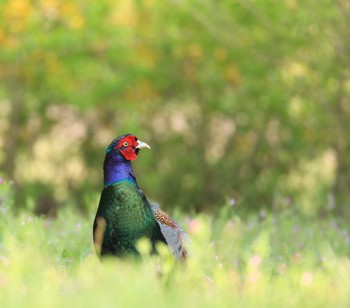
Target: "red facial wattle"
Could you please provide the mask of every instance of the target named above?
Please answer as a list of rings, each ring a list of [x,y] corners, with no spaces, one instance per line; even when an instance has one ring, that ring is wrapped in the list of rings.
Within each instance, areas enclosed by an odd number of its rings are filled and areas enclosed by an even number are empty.
[[[116,146],[119,150],[126,160],[132,161],[136,159],[138,154],[138,149],[136,148],[138,144],[137,142],[138,138],[135,136],[128,136],[120,140]]]

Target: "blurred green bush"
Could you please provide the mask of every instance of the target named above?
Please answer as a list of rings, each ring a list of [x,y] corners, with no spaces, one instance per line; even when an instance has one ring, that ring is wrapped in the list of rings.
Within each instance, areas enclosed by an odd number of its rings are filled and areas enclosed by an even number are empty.
[[[334,209],[346,215],[350,193],[349,116],[350,110],[349,41],[348,37],[350,6],[346,0],[333,1],[323,0],[317,2],[296,0],[280,1],[176,1],[172,0],[124,1],[101,0],[97,2],[45,0],[40,1],[6,0],[0,2],[0,165],[5,177],[15,181],[15,207],[25,207],[40,213],[54,213],[62,205],[74,206],[85,212],[90,207],[95,207],[101,185],[104,149],[115,136],[131,131],[152,146],[152,152],[142,153],[135,166],[139,182],[149,196],[157,200],[164,208],[177,206],[187,209],[215,211],[227,196],[249,210],[281,206],[292,201],[302,211],[312,214]]]

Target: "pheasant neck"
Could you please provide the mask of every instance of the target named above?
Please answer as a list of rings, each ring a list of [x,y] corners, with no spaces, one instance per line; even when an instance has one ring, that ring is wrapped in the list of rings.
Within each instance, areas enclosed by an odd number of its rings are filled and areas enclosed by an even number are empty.
[[[131,182],[136,183],[136,179],[134,174],[132,168],[130,161],[118,162],[106,158],[104,164],[104,185],[107,186],[123,181],[127,181]]]

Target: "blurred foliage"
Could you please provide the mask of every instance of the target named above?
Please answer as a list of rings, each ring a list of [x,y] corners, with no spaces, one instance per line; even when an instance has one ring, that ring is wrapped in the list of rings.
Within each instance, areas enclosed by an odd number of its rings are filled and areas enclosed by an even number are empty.
[[[90,207],[96,207],[102,176],[104,149],[115,136],[131,131],[152,146],[152,151],[142,153],[134,165],[141,187],[165,208],[178,206],[184,209],[216,210],[226,196],[234,199],[246,209],[273,208],[291,202],[302,211],[312,214],[335,208],[341,213],[347,213],[350,191],[349,104],[350,84],[349,66],[350,58],[349,47],[350,5],[346,0],[322,0],[318,1],[284,0],[246,1],[102,0],[95,3],[73,0],[5,0],[0,2],[0,169],[6,178],[15,180],[16,207],[25,207],[40,213],[55,213],[58,206],[69,204],[85,212]]]

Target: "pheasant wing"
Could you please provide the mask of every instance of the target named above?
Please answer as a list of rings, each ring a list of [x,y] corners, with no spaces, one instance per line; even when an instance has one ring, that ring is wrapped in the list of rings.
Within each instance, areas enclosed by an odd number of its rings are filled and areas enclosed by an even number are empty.
[[[176,258],[181,259],[186,259],[188,254],[186,249],[184,243],[186,239],[186,235],[180,227],[164,212],[156,205],[152,203],[151,207],[153,211],[156,220],[160,227],[161,232]]]

